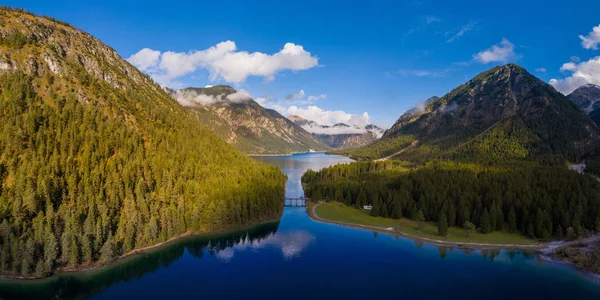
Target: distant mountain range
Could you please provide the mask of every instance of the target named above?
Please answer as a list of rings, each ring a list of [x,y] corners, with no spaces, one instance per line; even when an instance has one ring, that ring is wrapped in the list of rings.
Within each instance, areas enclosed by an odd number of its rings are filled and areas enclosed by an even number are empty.
[[[369,124],[363,127],[353,126],[343,123],[338,123],[331,126],[319,124],[315,122],[295,115],[288,116],[289,119],[307,131],[312,133],[319,141],[334,149],[338,150],[354,148],[364,146],[372,143],[382,136],[385,130],[373,124]]]
[[[285,154],[289,153],[325,150],[330,148],[322,143],[309,133],[274,110],[263,108],[246,93],[237,91],[230,86],[218,85],[204,88],[187,88],[179,90],[169,90],[172,96],[187,108],[196,118],[214,131],[226,141],[245,153],[252,154]]]
[[[349,154],[365,159],[379,158],[397,153],[402,157],[424,160],[442,156],[447,156],[489,159],[501,159],[513,157],[531,157],[560,156],[572,161],[577,161],[595,150],[598,142],[598,128],[573,102],[546,83],[537,78],[518,65],[508,64],[484,72],[440,98],[434,97],[429,99],[401,116],[379,141]],[[597,98],[579,102],[587,107],[593,107]],[[576,98],[580,94],[589,95],[591,93],[574,93]]]
[[[580,87],[574,91],[570,94],[568,96],[580,109],[590,116],[590,117],[596,124],[596,125],[600,126],[600,86],[593,84],[587,84]]]

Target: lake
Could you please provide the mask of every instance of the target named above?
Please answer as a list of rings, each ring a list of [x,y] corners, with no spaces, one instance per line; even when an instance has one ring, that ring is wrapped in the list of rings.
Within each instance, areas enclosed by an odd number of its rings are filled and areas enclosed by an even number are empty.
[[[568,266],[544,260],[535,255],[514,251],[481,251],[439,247],[385,234],[312,221],[303,207],[286,207],[280,221],[229,234],[187,238],[102,269],[74,274],[56,276],[46,280],[30,282],[0,281],[0,298],[62,298],[127,299],[201,298],[218,297],[224,299],[303,299],[326,298],[362,299],[382,298],[423,299],[600,299],[600,281],[584,274]],[[256,159],[280,166],[288,176],[286,197],[303,197],[300,179],[307,168],[318,169],[334,164],[350,162],[347,158],[316,153],[279,157],[257,157]]]

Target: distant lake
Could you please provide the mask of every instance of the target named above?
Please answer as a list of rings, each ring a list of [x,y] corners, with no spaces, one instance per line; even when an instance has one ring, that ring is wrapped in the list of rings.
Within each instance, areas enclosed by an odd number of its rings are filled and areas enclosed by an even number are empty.
[[[470,251],[453,248],[443,248],[385,234],[311,221],[304,207],[286,207],[280,221],[229,234],[188,238],[117,264],[98,270],[69,275],[63,275],[37,282],[0,281],[0,298],[45,298],[146,299],[212,298],[227,299],[309,299],[322,298],[367,299],[379,298],[412,299],[600,299],[600,282],[568,266],[543,260],[536,256],[516,251]],[[303,197],[300,179],[305,170],[311,168],[316,170],[333,164],[350,162],[348,158],[315,153],[278,157],[256,157],[256,159],[279,166],[288,176],[286,197]]]

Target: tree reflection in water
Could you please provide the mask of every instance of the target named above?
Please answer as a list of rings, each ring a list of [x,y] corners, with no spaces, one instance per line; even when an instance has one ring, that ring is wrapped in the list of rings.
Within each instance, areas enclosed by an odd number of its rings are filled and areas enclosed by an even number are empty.
[[[279,222],[273,222],[257,226],[250,229],[222,235],[213,235],[189,237],[170,243],[158,248],[126,258],[113,264],[95,270],[85,271],[69,274],[60,274],[46,279],[26,281],[0,280],[0,299],[28,298],[33,299],[85,299],[119,282],[137,279],[154,272],[161,267],[168,267],[175,261],[181,258],[186,251],[195,258],[201,259],[205,251],[218,256],[223,252],[227,252],[231,249],[245,249],[250,245],[254,247],[263,247],[267,245],[280,245],[284,254],[294,255],[299,253],[314,237],[309,235],[308,237],[301,233],[294,238],[289,234],[281,236],[277,232]]]

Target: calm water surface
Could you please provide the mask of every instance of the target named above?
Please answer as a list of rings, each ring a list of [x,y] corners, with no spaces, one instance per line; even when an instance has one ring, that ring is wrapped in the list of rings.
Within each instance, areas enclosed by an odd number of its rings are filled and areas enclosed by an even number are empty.
[[[56,277],[42,282],[26,283],[0,282],[0,298],[66,298],[125,299],[205,298],[242,299],[252,298],[269,299],[304,299],[327,298],[364,299],[380,298],[421,299],[600,299],[600,282],[570,267],[542,260],[534,255],[519,252],[499,251],[465,251],[458,249],[439,247],[393,236],[312,221],[302,207],[286,208],[280,222],[262,225],[252,229],[226,235],[187,239],[100,270],[73,275]],[[262,157],[256,158],[279,166],[289,176],[286,193],[289,198],[303,196],[299,178],[307,168],[318,169],[329,165],[350,161],[343,157],[314,153],[280,157]]]

